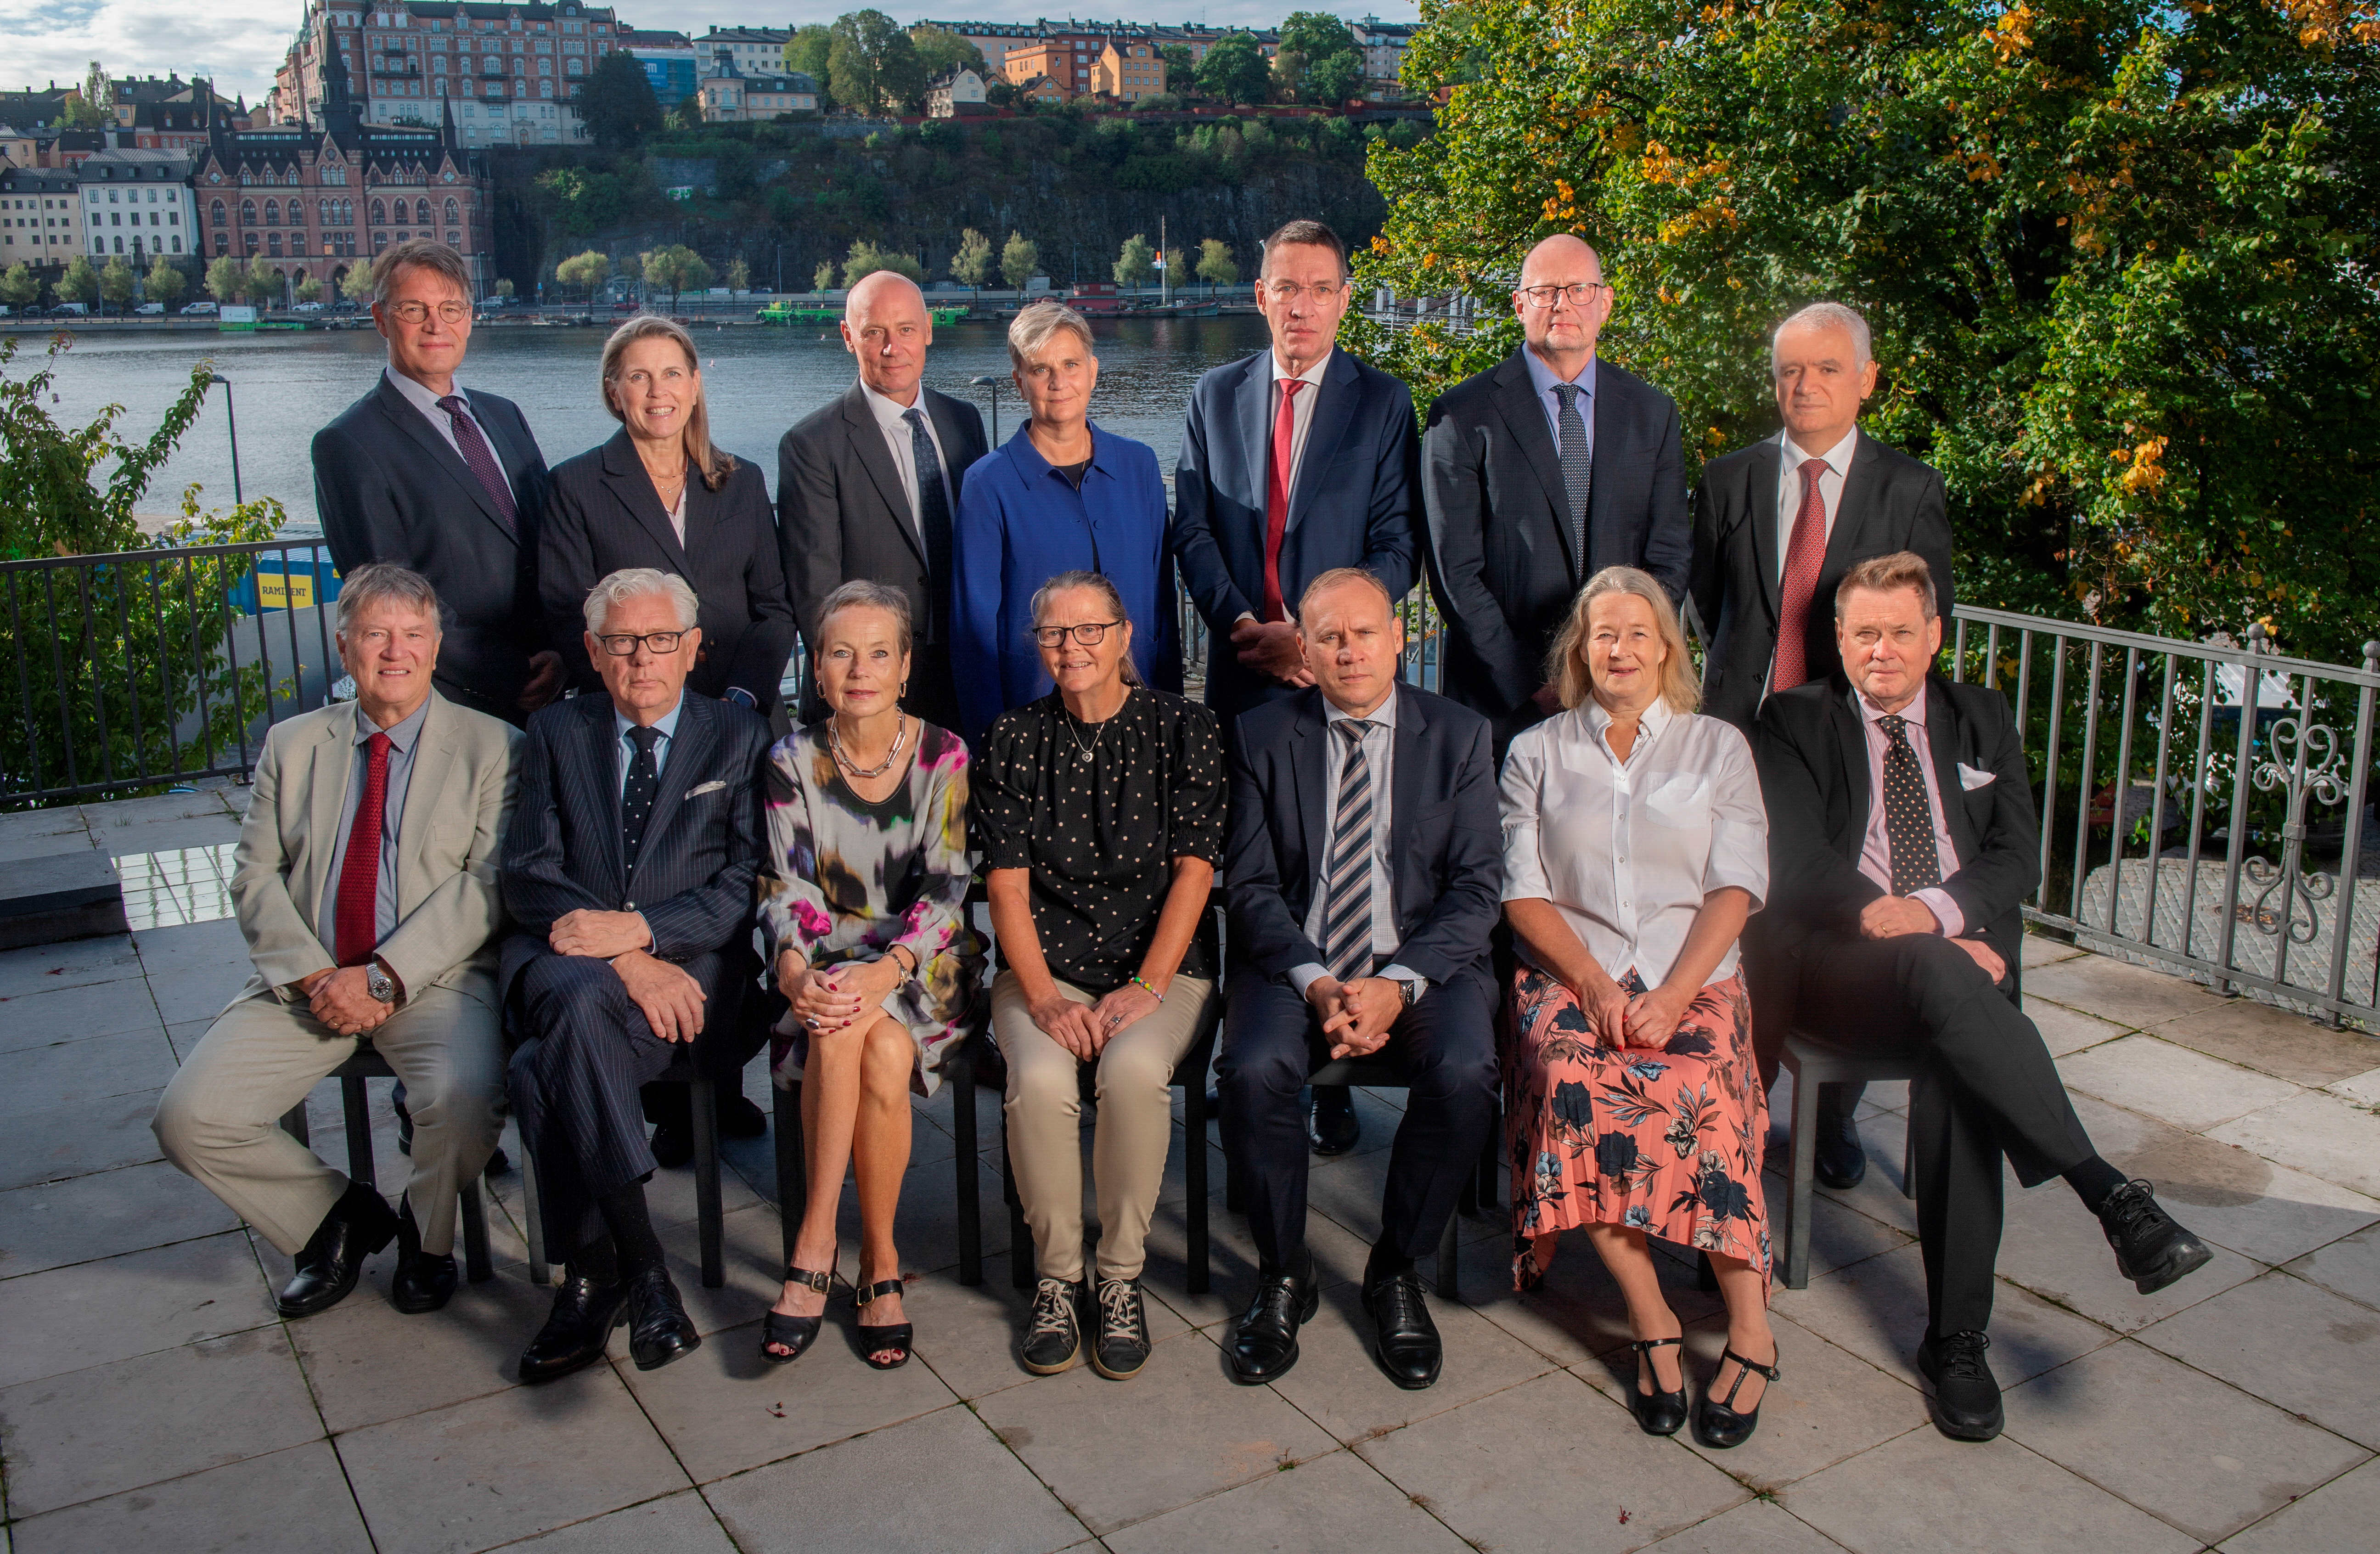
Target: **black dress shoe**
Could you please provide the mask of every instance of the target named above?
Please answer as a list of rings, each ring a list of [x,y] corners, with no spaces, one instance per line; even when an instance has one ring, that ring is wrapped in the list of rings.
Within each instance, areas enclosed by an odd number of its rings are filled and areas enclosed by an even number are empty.
[[[497,1147],[492,1153],[482,1172],[483,1176],[491,1180],[509,1172],[513,1167],[506,1153],[502,1147]]]
[[[295,1275],[275,1299],[276,1310],[285,1317],[300,1317],[324,1311],[346,1296],[355,1288],[365,1258],[383,1248],[397,1234],[399,1220],[373,1189],[352,1182],[298,1255]]]
[[[1314,1317],[1318,1308],[1318,1285],[1311,1274],[1302,1280],[1285,1273],[1260,1273],[1257,1289],[1242,1317],[1228,1352],[1233,1380],[1248,1386],[1268,1383],[1289,1372],[1299,1357],[1299,1326]]]
[[[652,1267],[625,1280],[631,1354],[639,1370],[655,1370],[697,1350],[703,1342],[682,1304],[680,1297],[664,1267]]]
[[[768,1134],[769,1117],[755,1102],[741,1095],[721,1097],[717,1106],[719,1134],[724,1137],[741,1139],[759,1138]]]
[[[2154,1293],[2209,1262],[2212,1253],[2198,1237],[2179,1225],[2155,1201],[2152,1185],[2144,1180],[2132,1180],[2110,1194],[2097,1212],[2107,1240],[2116,1252],[2119,1272],[2133,1281],[2138,1293]]]
[[[1360,1139],[1360,1122],[1354,1110],[1350,1087],[1342,1086],[1317,1086],[1312,1087],[1307,1128],[1309,1144],[1314,1152],[1326,1156],[1342,1155],[1353,1149]]]
[[[584,1275],[572,1274],[557,1290],[549,1318],[522,1354],[517,1370],[522,1382],[534,1384],[551,1381],[601,1361],[611,1331],[626,1317],[627,1289],[623,1283],[602,1284]]]
[[[1822,1111],[1818,1117],[1814,1174],[1821,1184],[1840,1191],[1856,1186],[1864,1178],[1866,1157],[1854,1122],[1849,1116],[1830,1117]]]
[[[687,1164],[692,1159],[694,1151],[693,1131],[690,1123],[667,1122],[656,1125],[650,1139],[650,1147],[657,1165],[662,1168],[674,1169]]]
[[[457,1263],[452,1255],[426,1255],[420,1250],[419,1230],[407,1197],[398,1214],[398,1263],[392,1281],[391,1299],[395,1309],[405,1314],[423,1314],[439,1310],[447,1304],[457,1285]]]
[[[1938,1430],[1948,1438],[1964,1441],[1988,1441],[2000,1434],[2005,1422],[2000,1390],[1985,1358],[1989,1339],[1981,1331],[1966,1330],[1938,1339],[1929,1333],[1922,1342],[1916,1356],[1920,1371],[1934,1388],[1928,1403]]]
[[[1418,1276],[1410,1270],[1367,1284],[1364,1293],[1364,1305],[1376,1326],[1376,1351],[1379,1364],[1396,1385],[1406,1390],[1424,1390],[1438,1381],[1442,1368],[1442,1342],[1427,1307]]]

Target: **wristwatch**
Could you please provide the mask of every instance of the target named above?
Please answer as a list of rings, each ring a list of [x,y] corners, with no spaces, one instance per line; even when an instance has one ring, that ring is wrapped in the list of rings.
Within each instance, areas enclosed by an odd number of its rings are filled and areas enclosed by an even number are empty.
[[[1421,984],[1417,979],[1401,979],[1397,981],[1402,1007],[1408,1009],[1414,1006],[1420,995]]]
[[[397,988],[395,977],[376,960],[366,964],[368,995],[378,1002],[393,1004],[397,1002]]]

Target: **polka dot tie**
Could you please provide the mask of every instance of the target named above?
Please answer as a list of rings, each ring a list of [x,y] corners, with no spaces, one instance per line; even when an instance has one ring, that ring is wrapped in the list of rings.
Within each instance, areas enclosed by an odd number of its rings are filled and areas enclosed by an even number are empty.
[[[633,869],[638,860],[640,844],[656,797],[658,778],[655,752],[661,731],[653,727],[631,727],[626,734],[636,747],[622,794],[623,856],[626,868]]]
[[[1884,761],[1884,798],[1894,895],[1904,897],[1941,883],[1940,861],[1928,799],[1918,760],[1906,734],[1906,721],[1899,715],[1886,714],[1877,720],[1888,740]]]

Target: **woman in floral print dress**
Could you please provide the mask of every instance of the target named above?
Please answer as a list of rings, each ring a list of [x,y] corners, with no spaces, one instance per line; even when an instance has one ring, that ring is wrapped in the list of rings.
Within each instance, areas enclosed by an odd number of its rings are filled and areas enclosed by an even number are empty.
[[[1771,1256],[1760,1181],[1767,1117],[1735,941],[1768,886],[1766,817],[1750,748],[1737,729],[1694,712],[1698,698],[1674,609],[1654,578],[1633,568],[1608,568],[1587,583],[1553,650],[1552,673],[1566,711],[1515,738],[1501,775],[1506,912],[1520,953],[1507,1083],[1516,1232],[1515,1288],[1529,1290],[1550,1266],[1561,1230],[1582,1228],[1623,1291],[1639,1356],[1633,1411],[1648,1434],[1673,1434],[1687,1418],[1679,1319],[1663,1300],[1647,1235],[1707,1254],[1729,1309],[1729,1345],[1695,1422],[1706,1444],[1732,1447],[1750,1435],[1777,1356],[1765,1312]]]
[[[808,1201],[781,1298],[763,1324],[762,1357],[781,1364],[797,1357],[816,1336],[835,1268],[837,1211],[847,1161],[855,1168],[863,1243],[855,1289],[868,1363],[887,1369],[906,1362],[911,1328],[902,1320],[893,1215],[910,1152],[911,1092],[930,1095],[939,1087],[944,1056],[980,1024],[983,948],[966,924],[968,751],[960,738],[900,710],[909,667],[910,615],[901,591],[860,581],[839,588],[822,603],[816,671],[832,716],[792,734],[772,749],[767,798],[772,868],[763,877],[761,921],[778,984],[790,1002],[772,1053],[778,1084],[801,1084]]]

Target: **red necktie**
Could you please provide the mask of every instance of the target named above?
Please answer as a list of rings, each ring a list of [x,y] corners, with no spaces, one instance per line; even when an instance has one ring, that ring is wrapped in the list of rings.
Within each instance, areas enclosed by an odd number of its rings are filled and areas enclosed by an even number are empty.
[[[1290,488],[1293,474],[1294,393],[1305,385],[1300,379],[1280,379],[1281,395],[1272,438],[1269,468],[1264,568],[1264,619],[1269,622],[1285,621],[1288,617],[1279,569],[1280,555],[1285,532]]]
[[[1770,686],[1772,692],[1793,688],[1809,679],[1806,662],[1807,618],[1823,564],[1827,541],[1824,501],[1819,480],[1828,467],[1825,460],[1813,458],[1802,462],[1803,497],[1789,540],[1782,579],[1779,623]]]
[[[370,958],[377,945],[377,891],[387,782],[387,762],[392,742],[384,733],[374,733],[369,739],[365,786],[344,852],[336,904],[334,954],[341,967],[360,965]]]

